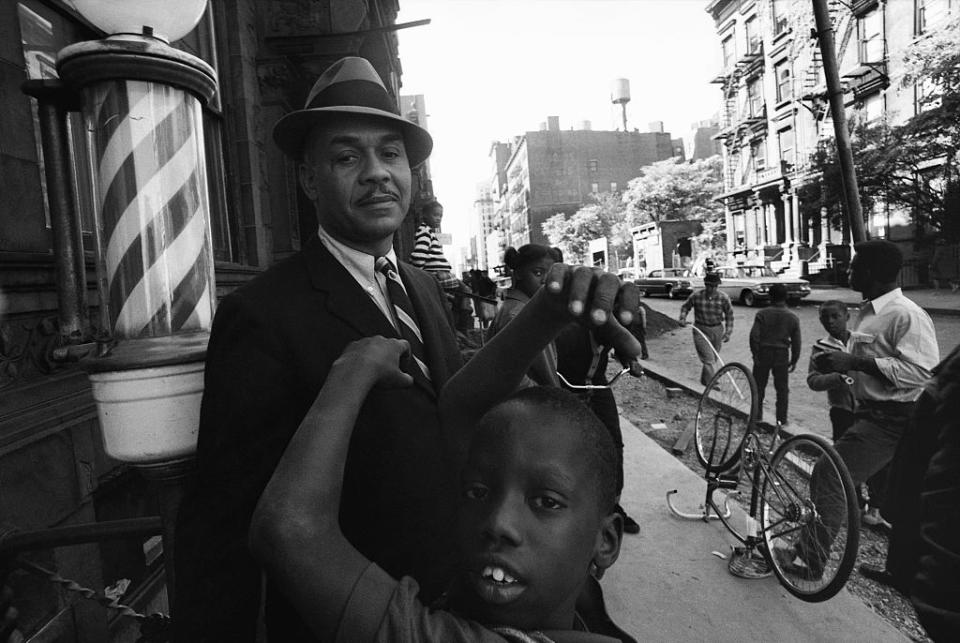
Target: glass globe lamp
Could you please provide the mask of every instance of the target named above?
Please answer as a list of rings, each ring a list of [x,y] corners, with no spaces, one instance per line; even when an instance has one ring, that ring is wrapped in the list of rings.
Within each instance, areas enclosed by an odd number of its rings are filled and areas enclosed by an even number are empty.
[[[121,34],[147,35],[169,42],[181,39],[194,28],[202,16],[208,0],[65,0],[71,6],[94,25],[110,35]]]

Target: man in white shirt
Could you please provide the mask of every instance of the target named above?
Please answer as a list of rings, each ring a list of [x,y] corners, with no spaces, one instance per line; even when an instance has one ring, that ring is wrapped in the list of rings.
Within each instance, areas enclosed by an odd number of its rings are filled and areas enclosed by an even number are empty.
[[[851,373],[855,379],[853,390],[858,405],[854,423],[834,445],[857,485],[863,483],[890,462],[909,424],[915,402],[940,359],[934,327],[930,316],[915,303],[903,295],[896,282],[903,263],[902,253],[896,245],[886,240],[872,240],[855,244],[856,253],[849,270],[850,287],[862,293],[865,299],[845,351],[824,352],[816,357],[816,367],[821,372]],[[815,534],[813,529],[806,531],[795,550],[775,550],[774,554],[783,561],[795,563],[795,573],[815,579],[822,576],[824,561],[841,519],[832,513],[832,507],[822,507],[824,529]],[[837,490],[831,488],[831,481],[815,467],[810,485],[821,498]]]

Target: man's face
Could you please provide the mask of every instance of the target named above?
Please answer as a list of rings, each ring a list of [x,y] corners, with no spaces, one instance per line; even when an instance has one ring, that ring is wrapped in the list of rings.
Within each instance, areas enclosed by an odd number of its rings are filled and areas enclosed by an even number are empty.
[[[308,138],[303,162],[300,166],[300,178],[304,191],[317,205],[319,224],[334,238],[355,249],[375,255],[385,254],[390,248],[394,232],[400,227],[408,208],[411,190],[411,172],[400,128],[380,119],[361,116],[344,116],[313,130]]]
[[[870,278],[869,271],[864,264],[860,257],[854,256],[848,269],[848,280],[850,288],[856,291],[863,293],[864,289],[868,286]]]
[[[831,306],[820,309],[819,318],[822,325],[827,332],[835,338],[843,340],[849,317],[849,314],[846,308],[840,308],[836,306]]]
[[[606,538],[613,538],[619,547],[619,533],[608,534],[598,505],[596,476],[590,471],[578,430],[557,414],[534,413],[517,404],[495,419],[499,424],[482,431],[473,443],[462,478],[462,494],[459,515],[459,538],[464,583],[467,593],[469,616],[485,623],[531,629],[540,628],[569,629],[575,603],[589,572],[590,564]]]

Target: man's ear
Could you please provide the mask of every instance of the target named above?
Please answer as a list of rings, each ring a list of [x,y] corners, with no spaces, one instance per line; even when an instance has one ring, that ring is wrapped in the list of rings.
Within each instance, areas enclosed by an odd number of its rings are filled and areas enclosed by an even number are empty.
[[[598,570],[597,577],[599,578],[605,570],[615,563],[619,556],[623,532],[623,516],[618,512],[614,511],[603,518],[597,536],[593,561]]]
[[[298,176],[301,187],[311,201],[315,201],[318,195],[317,188],[317,173],[315,165],[302,162],[298,166]]]

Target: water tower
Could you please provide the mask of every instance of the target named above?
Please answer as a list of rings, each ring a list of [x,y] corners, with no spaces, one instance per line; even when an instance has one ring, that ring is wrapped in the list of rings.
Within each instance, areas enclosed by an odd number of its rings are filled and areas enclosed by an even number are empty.
[[[612,104],[621,104],[623,129],[624,132],[628,131],[626,109],[627,104],[630,100],[630,95],[629,80],[624,78],[614,79],[612,84],[611,99]]]

